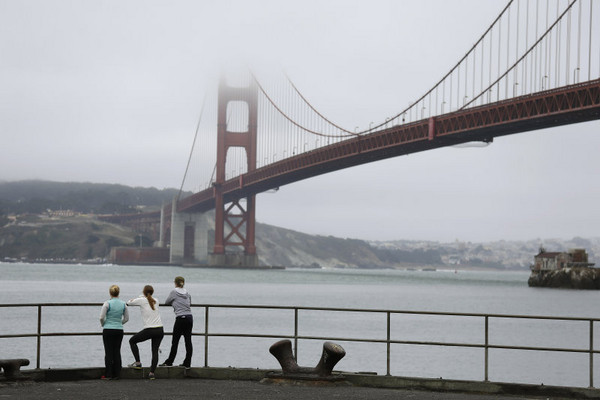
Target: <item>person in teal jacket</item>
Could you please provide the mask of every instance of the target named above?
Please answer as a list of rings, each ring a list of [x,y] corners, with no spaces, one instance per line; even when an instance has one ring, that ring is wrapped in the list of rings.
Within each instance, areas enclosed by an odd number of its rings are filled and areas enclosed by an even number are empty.
[[[105,352],[105,374],[103,379],[119,379],[122,366],[120,350],[123,337],[123,325],[128,321],[129,317],[128,309],[125,302],[119,299],[120,288],[116,285],[112,285],[109,289],[110,299],[103,304],[100,315],[100,322],[103,327],[103,340]]]

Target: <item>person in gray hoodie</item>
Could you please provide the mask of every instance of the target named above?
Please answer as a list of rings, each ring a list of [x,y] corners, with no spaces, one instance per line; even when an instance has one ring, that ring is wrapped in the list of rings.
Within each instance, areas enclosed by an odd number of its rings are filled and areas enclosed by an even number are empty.
[[[192,338],[193,318],[191,310],[191,297],[185,288],[183,288],[185,281],[183,277],[177,276],[174,281],[175,285],[175,289],[171,291],[164,303],[166,305],[172,305],[175,313],[176,317],[173,329],[172,342],[170,353],[167,359],[161,366],[172,366],[176,356],[179,342],[182,335],[184,336],[186,355],[183,364],[179,365],[190,369],[193,349],[192,344]]]

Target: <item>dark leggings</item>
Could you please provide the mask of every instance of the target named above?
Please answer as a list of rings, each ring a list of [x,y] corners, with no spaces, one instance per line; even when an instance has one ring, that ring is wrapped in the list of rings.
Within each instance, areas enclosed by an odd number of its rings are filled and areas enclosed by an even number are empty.
[[[186,354],[183,365],[187,367],[191,367],[191,361],[193,349],[192,344],[192,337],[193,319],[192,315],[186,315],[184,316],[176,317],[173,330],[172,342],[170,354],[168,358],[165,362],[168,364],[173,364],[177,353],[179,341],[182,335],[184,336]]]
[[[152,356],[150,372],[154,372],[157,366],[158,362],[158,352],[160,344],[164,336],[164,332],[163,327],[158,327],[154,328],[148,328],[144,329],[130,338],[129,343],[136,362],[140,362],[140,357],[138,348],[137,343],[145,341],[151,339]]]
[[[105,352],[105,376],[108,378],[119,378],[122,366],[120,350],[123,337],[123,329],[103,329],[103,340]]]

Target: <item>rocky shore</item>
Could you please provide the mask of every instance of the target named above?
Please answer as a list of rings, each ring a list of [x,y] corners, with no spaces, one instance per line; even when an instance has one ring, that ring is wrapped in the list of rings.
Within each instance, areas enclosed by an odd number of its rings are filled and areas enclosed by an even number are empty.
[[[600,269],[587,267],[573,267],[547,271],[532,271],[527,283],[531,287],[569,288],[576,289],[600,289]]]

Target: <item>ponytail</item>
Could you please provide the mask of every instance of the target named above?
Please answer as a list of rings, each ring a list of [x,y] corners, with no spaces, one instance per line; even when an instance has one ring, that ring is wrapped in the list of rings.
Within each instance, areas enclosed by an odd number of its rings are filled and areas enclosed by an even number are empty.
[[[156,309],[155,308],[154,306],[156,302],[152,295],[154,291],[153,287],[150,285],[146,285],[143,290],[143,294],[147,299],[152,310]]]

